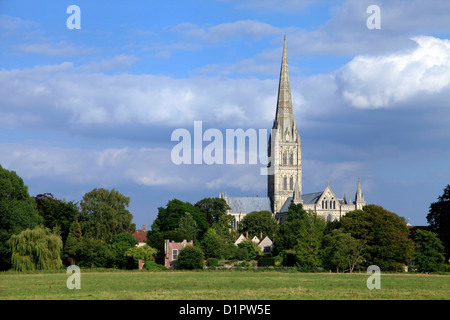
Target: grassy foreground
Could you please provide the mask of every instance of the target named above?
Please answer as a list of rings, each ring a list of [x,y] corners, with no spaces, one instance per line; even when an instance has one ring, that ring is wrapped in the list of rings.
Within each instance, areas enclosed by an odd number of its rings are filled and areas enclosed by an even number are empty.
[[[285,272],[269,271],[262,272],[246,271],[217,271],[195,272],[184,271],[168,272],[125,271],[117,272],[81,272],[81,289],[68,290],[66,283],[70,274],[60,273],[34,273],[30,274],[8,273],[0,273],[0,300],[51,299],[61,300],[72,299],[89,300],[93,299],[110,300],[150,299],[175,300],[189,299],[194,300],[255,300],[259,299],[270,300],[312,299],[319,300],[358,299],[409,300],[450,299],[450,275],[398,274],[381,274],[381,289],[369,290],[366,285],[369,274],[340,274]]]

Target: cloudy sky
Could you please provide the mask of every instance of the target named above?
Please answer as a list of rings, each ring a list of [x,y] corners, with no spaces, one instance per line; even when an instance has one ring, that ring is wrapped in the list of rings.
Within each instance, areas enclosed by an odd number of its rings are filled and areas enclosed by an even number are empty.
[[[79,202],[85,193],[95,188],[115,189],[131,198],[130,210],[138,227],[145,225],[148,230],[160,207],[175,198],[193,203],[205,197],[215,197],[225,190],[231,196],[267,196],[266,176],[260,175],[261,165],[177,165],[172,162],[171,151],[178,142],[170,140],[174,129],[184,128],[193,134],[194,121],[202,121],[203,129],[270,129],[275,113],[283,40],[286,35],[294,114],[302,138],[303,193],[322,191],[329,182],[336,195],[354,197],[359,176],[367,203],[377,204],[406,218],[414,225],[425,225],[430,203],[436,200],[450,180],[450,1],[423,1],[251,0],[91,1],[0,1],[0,164],[5,168],[16,171],[28,186],[31,195],[49,192],[61,199]],[[74,3],[80,7],[81,29],[69,29],[67,8]],[[368,29],[366,21],[372,15],[366,11],[371,4],[380,7],[381,29]]]

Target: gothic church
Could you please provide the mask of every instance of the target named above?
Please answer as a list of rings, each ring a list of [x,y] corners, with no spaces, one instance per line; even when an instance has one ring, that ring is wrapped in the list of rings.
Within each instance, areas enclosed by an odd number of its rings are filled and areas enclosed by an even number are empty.
[[[302,193],[301,139],[294,119],[292,105],[285,37],[279,83],[276,113],[270,138],[268,154],[270,160],[268,166],[268,197],[230,197],[222,192],[221,197],[225,199],[230,208],[228,213],[234,217],[234,228],[236,228],[247,213],[254,211],[270,211],[279,223],[286,221],[289,205],[293,202],[302,204],[305,210],[312,210],[329,221],[334,221],[350,211],[360,209],[366,204],[362,191],[360,181],[358,181],[354,202],[345,196],[341,199],[336,196],[328,184],[324,191],[306,194]]]

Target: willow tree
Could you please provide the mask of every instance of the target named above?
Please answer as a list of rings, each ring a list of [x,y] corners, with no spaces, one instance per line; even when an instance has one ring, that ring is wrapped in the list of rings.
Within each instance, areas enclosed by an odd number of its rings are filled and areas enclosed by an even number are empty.
[[[62,264],[60,255],[63,245],[61,238],[59,235],[52,233],[50,229],[38,227],[32,230],[27,229],[16,235],[12,235],[9,241],[11,248],[11,264],[14,270],[18,271],[39,270],[47,270],[59,268]]]

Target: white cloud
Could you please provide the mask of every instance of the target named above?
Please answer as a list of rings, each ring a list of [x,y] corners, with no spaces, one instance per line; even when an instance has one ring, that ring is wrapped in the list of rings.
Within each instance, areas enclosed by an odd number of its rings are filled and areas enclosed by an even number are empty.
[[[338,71],[337,80],[344,100],[356,108],[372,108],[391,107],[399,103],[410,101],[413,97],[423,94],[430,94],[437,95],[450,89],[450,41],[427,36],[413,37],[418,46],[413,50],[382,56],[358,56]]]
[[[43,43],[23,44],[18,46],[18,50],[28,53],[56,56],[62,57],[80,55],[90,54],[96,51],[92,48],[87,48],[83,46],[75,46],[69,43],[61,41],[57,43],[49,43],[51,42]]]
[[[261,192],[265,190],[267,177],[259,175],[260,165],[176,165],[172,163],[170,156],[171,150],[164,148],[110,148],[98,150],[64,147],[43,142],[32,141],[32,143],[0,143],[0,164],[6,169],[15,171],[26,181],[34,181],[34,185],[47,184],[60,184],[69,183],[74,190],[91,185],[98,187],[114,188],[126,185],[165,188],[172,191],[181,190],[186,191],[195,188],[201,190],[205,188],[222,190],[233,188],[246,192],[250,191]]]
[[[289,13],[298,12],[298,10],[302,9],[315,2],[318,0],[313,1],[309,0],[219,0],[225,2],[235,2],[237,8],[250,9],[254,10],[255,9],[273,10],[278,11]]]
[[[39,116],[45,113],[50,120],[56,113],[64,117],[68,124],[125,124],[129,123],[152,124],[167,126],[181,126],[192,125],[194,120],[198,120],[226,126],[234,125],[256,125],[262,120],[270,121],[273,115],[277,88],[275,81],[263,81],[255,79],[226,79],[206,77],[197,77],[189,79],[175,79],[163,76],[122,74],[112,75],[79,72],[83,67],[75,67],[70,62],[51,66],[39,66],[28,69],[0,70],[0,104],[4,109],[19,114],[25,111],[31,115]],[[254,118],[255,113],[260,117]]]
[[[283,29],[275,27],[269,24],[253,20],[240,20],[234,22],[219,24],[220,25],[202,27],[191,23],[182,23],[172,28],[172,31],[182,34],[186,38],[195,41],[205,41],[211,43],[219,42],[234,38],[243,38],[247,37],[256,38],[269,35],[276,35],[283,34]]]

